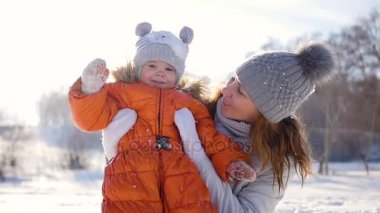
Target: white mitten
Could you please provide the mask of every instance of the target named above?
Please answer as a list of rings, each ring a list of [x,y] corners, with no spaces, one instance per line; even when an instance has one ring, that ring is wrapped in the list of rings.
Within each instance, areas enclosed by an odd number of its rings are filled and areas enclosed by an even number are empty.
[[[105,83],[108,77],[109,73],[109,71],[106,66],[106,62],[102,59],[95,59],[87,65],[85,69],[83,70],[81,78],[82,82],[82,92],[86,94],[92,94],[98,92],[102,87]]]
[[[176,111],[175,113],[174,120],[177,127],[180,133],[185,153],[189,156],[192,161],[196,163],[201,161],[207,158],[207,156],[202,146],[196,130],[195,121],[193,116],[191,112],[186,108],[182,108],[182,109]]]
[[[132,128],[135,123],[137,118],[137,114],[134,110],[126,108],[121,110],[115,115],[115,116],[110,124],[104,129],[103,128],[102,135],[103,133],[102,143],[106,157],[109,160],[116,156],[117,150],[117,145],[119,141],[122,137],[125,134]]]

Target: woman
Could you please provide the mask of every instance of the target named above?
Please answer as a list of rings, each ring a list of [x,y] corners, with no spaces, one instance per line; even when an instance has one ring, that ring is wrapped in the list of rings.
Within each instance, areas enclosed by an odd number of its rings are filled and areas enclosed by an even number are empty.
[[[311,158],[308,139],[305,135],[304,126],[294,115],[296,110],[314,91],[315,86],[329,79],[333,74],[335,66],[333,54],[326,45],[319,43],[305,43],[295,53],[283,52],[273,52],[256,55],[238,67],[235,75],[221,91],[221,95],[214,100],[214,108],[210,109],[215,112],[215,125],[218,130],[238,143],[251,158],[251,164],[257,172],[257,179],[253,182],[223,182],[217,174],[203,149],[197,134],[194,119],[188,109],[182,109],[176,112],[175,121],[181,135],[186,153],[196,165],[204,181],[210,192],[212,201],[217,207],[219,212],[231,213],[236,212],[273,212],[278,202],[282,199],[288,183],[293,177],[297,173],[303,183],[307,175],[311,173]]]

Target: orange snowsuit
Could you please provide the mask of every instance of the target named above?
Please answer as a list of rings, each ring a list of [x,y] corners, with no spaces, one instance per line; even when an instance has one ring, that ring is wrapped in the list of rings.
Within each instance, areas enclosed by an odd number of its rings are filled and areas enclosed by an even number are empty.
[[[109,212],[216,212],[215,208],[211,203],[209,193],[195,166],[183,151],[180,136],[174,122],[174,115],[175,111],[185,107],[192,112],[197,123],[197,130],[205,150],[222,179],[227,180],[226,167],[233,160],[245,160],[245,155],[225,136],[217,133],[208,111],[204,105],[190,96],[175,89],[156,88],[142,83],[129,84],[122,82],[106,84],[98,93],[86,95],[81,92],[81,80],[79,79],[70,87],[69,98],[72,116],[77,126],[83,131],[97,131],[105,128],[120,109],[127,108],[135,110],[138,116],[135,125],[119,140],[117,155],[106,165],[104,177],[102,211]],[[160,141],[168,142],[172,146],[168,149],[159,149],[156,144]]]

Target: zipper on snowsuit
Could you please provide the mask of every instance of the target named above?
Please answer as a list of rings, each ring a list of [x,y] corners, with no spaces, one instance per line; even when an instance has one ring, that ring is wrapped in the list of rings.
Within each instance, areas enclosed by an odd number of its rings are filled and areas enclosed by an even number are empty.
[[[168,137],[162,136],[162,128],[161,130],[163,120],[162,117],[162,111],[163,105],[162,101],[163,97],[162,90],[160,87],[159,91],[159,95],[158,114],[158,129],[157,131],[158,135],[156,135],[156,148],[158,149],[159,155],[159,184],[160,196],[162,201],[163,207],[163,213],[167,212],[166,207],[167,207],[166,203],[164,185],[164,172],[162,155],[162,151],[164,150],[171,149],[171,148]]]

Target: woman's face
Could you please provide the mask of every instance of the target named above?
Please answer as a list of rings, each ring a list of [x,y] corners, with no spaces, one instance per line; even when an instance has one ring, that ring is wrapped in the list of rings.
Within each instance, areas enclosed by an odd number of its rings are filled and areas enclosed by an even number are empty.
[[[243,121],[247,123],[252,123],[256,118],[259,112],[254,102],[250,98],[248,94],[244,89],[241,84],[237,76],[233,76],[229,81],[226,86],[222,90],[222,105],[221,110],[224,117],[235,120],[239,121]]]

